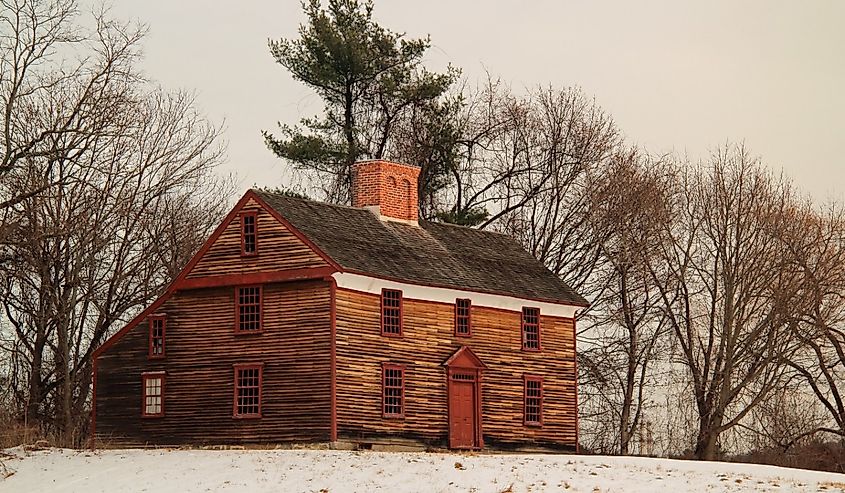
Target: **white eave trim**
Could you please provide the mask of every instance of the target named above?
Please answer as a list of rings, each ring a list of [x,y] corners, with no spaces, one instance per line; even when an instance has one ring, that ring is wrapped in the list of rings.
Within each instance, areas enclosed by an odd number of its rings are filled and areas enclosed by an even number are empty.
[[[521,312],[523,307],[534,307],[539,308],[542,315],[566,318],[574,318],[577,311],[583,307],[573,305],[559,304],[531,300],[514,297],[461,290],[411,284],[372,277],[357,274],[336,272],[331,276],[336,280],[337,287],[356,291],[380,295],[383,288],[402,290],[404,298],[415,299],[450,304],[454,304],[457,298],[470,299],[473,306],[487,307],[517,312]]]

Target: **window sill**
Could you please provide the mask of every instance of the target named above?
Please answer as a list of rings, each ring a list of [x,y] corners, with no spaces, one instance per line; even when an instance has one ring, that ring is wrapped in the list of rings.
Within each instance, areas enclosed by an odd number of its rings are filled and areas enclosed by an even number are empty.
[[[402,420],[406,419],[404,414],[398,415],[393,415],[383,414],[383,419],[394,420]]]
[[[247,419],[245,420],[254,419],[261,419],[263,416],[260,414],[256,415],[233,415],[233,419]]]
[[[166,357],[165,353],[161,355],[148,355],[148,360],[164,360]]]
[[[542,348],[529,348],[523,347],[522,350],[523,352],[538,353],[542,352]]]
[[[403,336],[403,333],[392,333],[382,332],[381,335],[385,337],[400,338],[404,337]]]
[[[162,412],[162,414],[143,414],[141,415],[142,419],[149,419],[162,418],[165,416]]]

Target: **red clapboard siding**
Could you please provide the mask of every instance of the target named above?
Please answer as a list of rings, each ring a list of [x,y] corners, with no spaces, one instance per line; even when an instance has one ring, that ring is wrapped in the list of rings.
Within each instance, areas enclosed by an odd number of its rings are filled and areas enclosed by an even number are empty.
[[[521,349],[521,313],[472,306],[472,337],[456,337],[454,329],[454,305],[403,299],[403,337],[384,337],[380,330],[380,300],[378,295],[338,289],[336,296],[337,365],[336,369],[338,436],[343,440],[414,439],[446,446],[448,434],[446,373],[443,364],[460,346],[468,345],[488,368],[482,374],[482,419],[484,446],[547,446],[574,448],[576,444],[576,402],[574,328],[572,320],[541,315],[542,352],[526,352]],[[381,405],[381,368],[383,363],[405,365],[405,414],[402,420],[383,419]],[[524,373],[544,377],[543,427],[524,426]]]
[[[257,228],[257,251],[254,255],[242,256],[240,215],[235,215],[225,229],[188,274],[185,278],[190,279],[203,277],[228,275],[233,273],[244,274],[272,271],[283,269],[300,269],[329,267],[328,263],[268,212],[260,206],[255,199],[250,199],[239,213],[256,212]]]
[[[234,306],[234,287],[178,291],[156,311],[167,314],[167,351],[164,360],[148,360],[148,327],[146,319],[132,329],[99,356],[97,370],[96,438],[100,443],[118,445],[157,445],[279,442],[286,441],[329,441],[331,429],[331,347],[330,284],[323,280],[264,285],[264,330],[261,334],[237,335],[232,329]],[[264,363],[261,419],[233,419],[234,364]],[[166,372],[165,417],[141,419],[141,373],[160,370]]]

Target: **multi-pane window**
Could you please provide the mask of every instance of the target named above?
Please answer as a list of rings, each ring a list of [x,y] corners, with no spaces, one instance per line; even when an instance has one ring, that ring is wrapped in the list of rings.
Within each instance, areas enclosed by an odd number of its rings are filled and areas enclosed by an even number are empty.
[[[539,308],[524,307],[522,311],[522,346],[524,350],[540,350],[540,312]]]
[[[262,286],[236,287],[236,332],[257,332],[262,330]]]
[[[163,358],[165,355],[165,340],[166,318],[163,316],[152,316],[149,320],[149,358]]]
[[[164,395],[164,373],[152,373],[142,375],[143,402],[142,415],[146,417],[159,417],[164,415],[163,399]]]
[[[470,314],[471,308],[471,300],[467,299],[456,299],[455,310],[455,334],[461,336],[467,336],[471,335],[471,318]]]
[[[241,233],[242,255],[255,255],[257,252],[257,215],[253,212],[241,214]]]
[[[402,335],[402,292],[399,290],[387,289],[383,289],[381,299],[381,310],[382,314],[381,318],[382,332],[383,335]]]
[[[234,408],[233,413],[235,417],[244,418],[248,418],[261,417],[261,401],[262,393],[261,389],[263,374],[263,365],[259,364],[252,364],[248,365],[235,365],[235,379]]]
[[[383,417],[404,417],[404,367],[398,365],[384,364],[382,369],[383,391]]]
[[[525,386],[524,393],[524,420],[526,425],[533,425],[537,426],[542,425],[543,417],[543,380],[541,377],[529,376],[525,376],[524,382]]]
[[[451,376],[452,380],[459,381],[468,381],[470,382],[475,381],[475,374],[469,373],[453,373]]]

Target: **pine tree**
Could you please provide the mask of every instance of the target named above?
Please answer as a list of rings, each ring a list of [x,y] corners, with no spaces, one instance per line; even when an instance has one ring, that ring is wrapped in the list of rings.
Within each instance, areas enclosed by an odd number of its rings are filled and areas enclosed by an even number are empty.
[[[300,27],[298,39],[285,39],[269,42],[271,54],[297,80],[312,88],[322,99],[325,105],[322,115],[303,119],[295,126],[280,124],[280,137],[264,130],[264,137],[268,148],[278,156],[291,162],[298,169],[317,176],[325,191],[327,200],[343,203],[350,201],[351,165],[358,160],[391,158],[394,153],[391,146],[397,127],[408,119],[427,114],[429,107],[438,105],[438,101],[458,77],[458,71],[450,66],[444,74],[430,72],[420,65],[422,58],[430,46],[429,38],[411,39],[382,27],[372,18],[373,6],[372,1],[346,0],[329,0],[327,8],[323,8],[320,0],[309,0],[302,3],[308,21]]]

